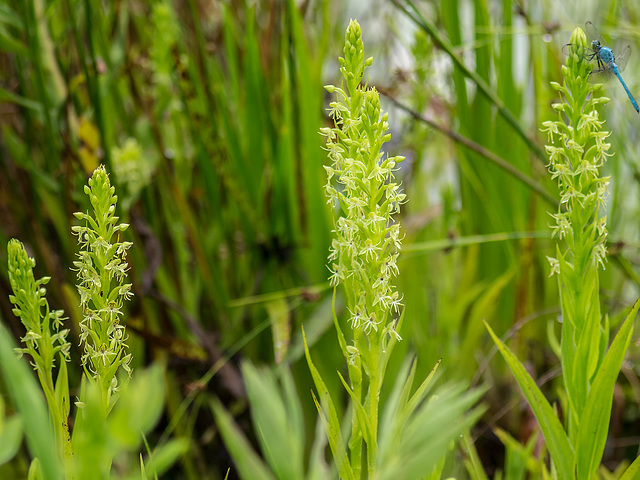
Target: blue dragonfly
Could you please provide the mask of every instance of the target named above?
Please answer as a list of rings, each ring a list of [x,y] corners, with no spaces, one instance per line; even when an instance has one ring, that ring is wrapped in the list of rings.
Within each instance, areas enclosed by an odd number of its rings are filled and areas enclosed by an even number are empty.
[[[608,45],[591,22],[587,21],[585,24],[585,30],[591,41],[590,47],[579,52],[587,61],[596,61],[597,67],[589,73],[593,81],[601,81],[613,75],[617,77],[625,90],[635,110],[640,114],[640,109],[635,99],[620,74],[624,69],[628,61],[631,50],[629,45],[624,46],[618,54],[614,54],[612,49]],[[565,45],[563,51],[568,54],[571,53],[573,45]]]

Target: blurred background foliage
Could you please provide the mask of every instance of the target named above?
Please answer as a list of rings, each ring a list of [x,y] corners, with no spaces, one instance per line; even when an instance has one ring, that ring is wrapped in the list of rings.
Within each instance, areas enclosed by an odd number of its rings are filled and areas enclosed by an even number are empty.
[[[74,211],[87,208],[81,189],[96,165],[104,162],[118,193],[121,220],[131,224],[125,239],[135,242],[129,256],[135,296],[126,319],[134,367],[166,362],[165,414],[148,441],[157,442],[171,435],[190,439],[192,447],[166,478],[223,478],[229,466],[231,479],[239,475],[219,431],[236,429],[258,450],[263,440],[252,425],[243,371],[253,375],[253,397],[282,395],[295,410],[300,459],[325,469],[308,368],[302,355],[300,327],[303,322],[314,360],[334,398],[347,399],[335,370],[345,370],[331,321],[331,296],[326,261],[333,223],[322,190],[326,158],[317,129],[330,123],[325,110],[330,98],[321,86],[340,83],[337,60],[349,18],[359,19],[367,53],[375,58],[368,84],[379,89],[392,131],[390,154],[407,156],[398,175],[409,198],[400,221],[406,236],[400,260],[399,290],[405,294],[406,316],[389,377],[400,370],[406,357],[418,353],[418,378],[424,378],[441,357],[444,378],[489,387],[483,399],[488,411],[464,441],[466,448],[450,451],[448,470],[460,478],[473,477],[463,467],[480,460],[489,476],[528,459],[530,472],[537,438],[535,422],[481,323],[485,318],[509,343],[552,399],[559,367],[548,340],[559,333],[557,285],[545,258],[554,253],[547,212],[556,210],[558,195],[547,171],[540,123],[552,117],[551,103],[558,100],[548,83],[560,79],[561,49],[574,27],[592,19],[603,34],[626,38],[637,52],[639,7],[635,2],[608,0],[573,1],[463,0],[409,2],[402,1],[194,0],[4,0],[0,5],[0,245],[18,237],[37,260],[36,276],[50,275],[49,298],[53,308],[64,308],[77,339],[79,315],[71,265],[77,248],[70,232]],[[640,283],[639,134],[636,115],[617,82],[605,91],[613,100],[603,108],[615,157],[610,158],[609,262],[601,280],[602,295],[614,329],[638,293]],[[632,345],[618,387],[605,463],[612,471],[622,460],[636,457],[640,440],[640,349]],[[18,340],[24,333],[11,311],[6,268],[0,268],[0,315]],[[633,56],[624,75],[633,93],[640,94],[640,55]],[[0,476],[26,468],[26,449],[11,464],[0,467]],[[69,368],[73,384],[78,385],[81,372],[77,364]],[[6,248],[1,248],[0,264],[6,265]],[[261,383],[253,364],[264,370]]]

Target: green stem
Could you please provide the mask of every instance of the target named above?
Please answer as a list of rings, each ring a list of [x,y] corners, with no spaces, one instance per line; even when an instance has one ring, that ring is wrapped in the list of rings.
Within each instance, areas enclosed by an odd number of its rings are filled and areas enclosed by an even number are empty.
[[[379,369],[380,353],[380,345],[381,335],[378,333],[371,336],[370,349],[370,370],[369,403],[369,420],[371,428],[370,436],[371,434],[370,442],[367,446],[368,468],[369,478],[373,478],[376,468],[378,457],[378,447],[377,438],[378,420],[379,398],[382,382]]]
[[[23,6],[24,10],[23,21],[24,28],[27,35],[29,51],[36,73],[35,77],[38,91],[38,98],[42,99],[45,124],[45,136],[47,148],[47,154],[44,155],[45,161],[57,168],[58,151],[56,139],[57,138],[53,131],[53,121],[51,117],[52,107],[51,100],[45,85],[45,77],[43,69],[41,47],[38,29],[38,20],[36,16],[35,0],[25,0]]]
[[[102,105],[102,102],[98,69],[98,62],[95,50],[94,40],[91,27],[92,23],[92,13],[91,0],[85,0],[85,20],[86,24],[90,58],[91,58],[92,76],[87,76],[87,82],[95,111],[96,117],[96,122],[101,135],[101,144],[104,156],[103,161],[107,168],[111,168],[110,153],[110,147],[108,144],[108,138]]]
[[[440,35],[435,26],[426,20],[419,12],[410,0],[405,0],[407,5],[401,5],[398,0],[391,0],[394,4],[432,38],[436,44],[448,54],[455,65],[469,78],[475,83],[479,91],[491,101],[496,107],[499,113],[524,141],[535,155],[546,164],[547,159],[544,153],[538,144],[525,132],[511,112],[507,109],[502,101],[483,79],[475,71],[471,70],[463,63],[461,55],[456,51],[447,38]]]

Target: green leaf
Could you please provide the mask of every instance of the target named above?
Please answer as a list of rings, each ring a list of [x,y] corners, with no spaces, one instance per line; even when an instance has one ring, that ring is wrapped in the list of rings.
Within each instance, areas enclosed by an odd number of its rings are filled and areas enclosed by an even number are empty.
[[[241,478],[260,480],[275,480],[275,478],[267,466],[255,452],[242,432],[236,425],[231,416],[222,405],[219,400],[215,398],[211,400],[211,407],[225,444],[234,461],[240,477]]]
[[[307,480],[323,480],[327,478],[332,478],[330,473],[331,469],[327,462],[325,453],[327,444],[327,438],[325,428],[322,421],[319,417],[315,429],[314,440],[309,457],[309,466]]]
[[[150,457],[147,461],[146,465],[142,464],[142,466],[147,473],[145,478],[153,478],[160,477],[180,458],[189,450],[189,440],[185,438],[175,438],[170,440],[165,444],[155,449]]]
[[[418,388],[407,404],[403,412],[406,417],[410,416],[427,394],[432,383],[433,379],[442,360],[440,358],[429,374]],[[412,373],[410,377],[411,381],[413,380],[414,369],[412,369]]]
[[[276,364],[280,364],[285,357],[287,353],[290,341],[291,333],[291,318],[289,306],[284,298],[278,298],[265,303],[265,307],[271,321],[271,325],[273,341],[273,345]]]
[[[481,462],[475,445],[470,437],[469,432],[465,432],[463,436],[462,445],[468,455],[468,459],[465,459],[465,464],[469,473],[474,480],[488,480],[488,477]],[[519,477],[506,477],[512,480],[514,480]]]
[[[4,2],[0,4],[0,24],[6,24],[10,25],[15,28],[22,30],[23,24],[20,15],[9,7],[9,5]]]
[[[4,88],[0,87],[0,102],[14,103],[15,104],[35,111],[36,112],[42,112],[42,106],[40,103],[16,94]]]
[[[635,480],[640,478],[640,455],[629,466],[620,478],[619,480]]]
[[[109,425],[111,433],[115,439],[119,440],[124,448],[136,448],[141,442],[143,433],[147,432],[155,425],[163,410],[164,393],[163,370],[158,364],[154,365],[144,370],[137,370],[132,380],[123,391],[109,418]]]
[[[537,453],[534,457],[533,451],[537,444],[539,433],[537,430],[530,436],[525,445],[522,444],[505,431],[495,427],[494,432],[501,441],[505,447],[505,461],[504,470],[505,478],[513,480],[524,480],[526,477],[526,470],[528,465],[533,466],[540,462],[542,457]]]
[[[57,405],[61,408],[62,415],[66,418],[68,417],[70,411],[69,394],[69,383],[68,378],[67,363],[62,355],[60,353],[59,358],[60,365],[55,385],[54,391]]]
[[[19,415],[14,415],[5,421],[0,432],[0,465],[1,465],[11,460],[18,450],[21,444],[23,435],[23,423]]]
[[[27,478],[27,480],[44,480],[41,464],[37,457],[32,460],[32,461],[29,467]]]
[[[82,402],[82,408],[77,408],[72,437],[72,444],[74,453],[73,472],[74,478],[90,478],[101,479],[108,478],[114,451],[110,444],[110,438],[108,424],[105,418],[101,392],[97,382],[87,379],[87,375],[83,375],[80,388],[80,398]]]
[[[567,480],[575,478],[573,468],[575,455],[572,447],[555,412],[524,367],[510,350],[495,334],[485,320],[485,325],[490,334],[515,377],[539,424],[543,434],[560,479]]]
[[[415,410],[423,400],[428,392],[431,386],[441,360],[438,361],[430,373],[410,399],[410,394],[413,387],[413,383],[417,366],[417,358],[412,362],[409,371],[409,360],[408,358],[397,376],[393,389],[385,405],[379,431],[386,434],[381,435],[379,451],[384,452],[390,449],[395,449],[397,444],[401,438],[406,424]]]
[[[408,356],[397,374],[394,385],[384,406],[381,417],[379,429],[380,432],[388,432],[379,438],[379,452],[384,452],[385,449],[389,447],[388,443],[393,443],[397,437],[397,432],[393,432],[392,428],[397,428],[402,429],[404,422],[398,421],[399,413],[404,411],[409,399],[417,366],[417,359],[410,360]]]
[[[640,305],[640,298],[631,310],[613,341],[602,363],[587,397],[586,405],[582,414],[578,435],[576,449],[577,478],[591,478],[600,465],[605,446],[609,425],[612,405],[613,389],[632,336],[634,321]]]
[[[464,384],[442,386],[428,401],[423,402],[410,418],[402,432],[402,436],[395,443],[386,441],[388,448],[380,452],[376,480],[402,480],[422,479],[440,464],[452,444],[460,435],[474,424],[482,413],[483,408],[476,408],[471,413],[466,413],[484,392],[480,389],[470,392]],[[382,437],[388,432],[381,432]]]
[[[24,430],[31,455],[38,458],[40,477],[49,480],[57,480],[62,478],[61,467],[55,449],[54,435],[50,425],[46,407],[42,397],[42,393],[35,380],[33,374],[24,361],[20,361],[15,357],[12,339],[4,326],[0,323],[0,372],[16,409],[20,414],[24,424]]]
[[[13,36],[0,24],[0,50],[4,52],[11,53],[18,55],[28,55],[28,49],[25,44],[18,39]]]
[[[372,427],[370,419],[359,399],[345,380],[341,373],[338,371],[338,375],[345,389],[348,393],[352,401],[360,428],[365,442],[370,445],[372,441],[372,435],[371,437]]]
[[[336,410],[326,385],[311,359],[310,353],[308,348],[304,331],[304,327],[302,328],[303,341],[305,346],[305,354],[310,371],[316,387],[320,396],[321,405],[314,396],[314,401],[325,426],[329,442],[334,458],[338,470],[342,479],[351,480],[356,480],[349,463],[340,428],[340,423],[337,415]]]
[[[243,362],[242,371],[247,389],[255,431],[260,440],[260,444],[264,457],[279,479],[295,479],[304,477],[304,432],[301,421],[292,419],[300,413],[291,414],[288,410],[285,401],[279,391],[278,384],[273,372],[267,369],[258,369],[248,362]],[[299,406],[293,406],[293,410],[298,410]]]

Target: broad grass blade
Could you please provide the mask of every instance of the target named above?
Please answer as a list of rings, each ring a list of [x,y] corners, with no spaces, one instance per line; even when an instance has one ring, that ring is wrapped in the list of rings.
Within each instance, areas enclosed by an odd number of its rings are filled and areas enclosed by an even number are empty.
[[[251,413],[254,424],[254,430],[259,438],[264,457],[278,478],[304,478],[304,429],[300,404],[297,396],[289,396],[285,398],[280,392],[277,379],[273,372],[265,368],[257,369],[249,361],[242,363],[242,371],[251,405]],[[287,369],[282,369],[280,376],[283,384],[293,382]]]
[[[630,342],[635,318],[640,306],[640,298],[635,304],[612,343],[597,374],[589,392],[584,410],[581,417],[576,449],[577,472],[578,478],[590,478],[598,470],[602,457],[608,432],[612,403],[613,389]]]
[[[558,473],[558,478],[569,480],[575,478],[573,467],[575,454],[571,445],[555,412],[534,381],[509,348],[498,338],[489,325],[485,321],[485,325],[509,367],[512,371],[540,426],[556,469]]]
[[[39,458],[42,477],[46,480],[57,480],[63,478],[59,461],[56,454],[53,431],[50,426],[46,406],[42,397],[42,393],[26,363],[17,359],[13,350],[14,346],[10,335],[4,326],[0,323],[0,372],[9,394],[24,423],[24,431],[31,456]]]

